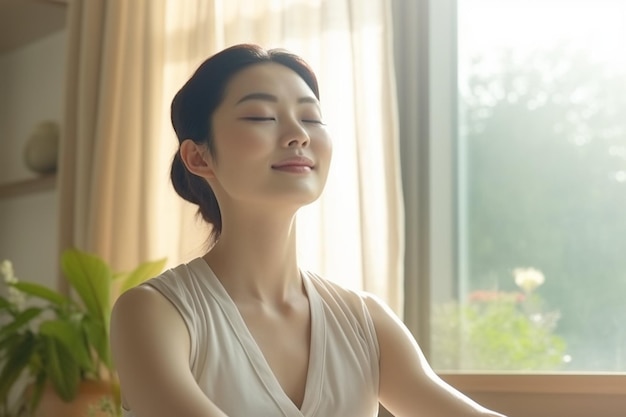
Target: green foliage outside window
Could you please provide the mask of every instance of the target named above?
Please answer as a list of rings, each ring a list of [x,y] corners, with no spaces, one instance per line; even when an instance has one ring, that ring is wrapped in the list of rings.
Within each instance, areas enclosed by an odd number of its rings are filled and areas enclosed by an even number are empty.
[[[462,224],[465,285],[469,291],[488,288],[510,291],[516,290],[507,276],[515,265],[524,264],[537,266],[550,278],[540,290],[547,304],[561,312],[558,331],[566,340],[571,361],[563,367],[565,371],[601,371],[622,372],[626,370],[626,329],[623,318],[626,314],[626,215],[626,73],[623,68],[608,66],[594,59],[592,52],[564,42],[523,52],[515,48],[490,51],[478,56],[465,67],[466,77],[460,84],[460,145],[463,162],[462,182],[465,220]],[[471,318],[477,306],[457,307],[478,343],[487,343],[478,334],[491,335],[486,325],[480,326]],[[520,318],[511,305],[481,306],[484,315],[506,314],[514,321]],[[538,370],[548,365],[538,360]]]
[[[522,371],[552,370],[559,370],[568,360],[565,340],[555,332],[560,316],[559,312],[546,309],[542,298],[534,291],[543,281],[543,275],[537,275],[538,271],[532,269],[516,270],[516,277],[536,275],[541,276],[541,283],[516,280],[524,292],[478,291],[471,293],[465,303],[447,303],[436,305],[432,313],[432,366],[438,370]]]

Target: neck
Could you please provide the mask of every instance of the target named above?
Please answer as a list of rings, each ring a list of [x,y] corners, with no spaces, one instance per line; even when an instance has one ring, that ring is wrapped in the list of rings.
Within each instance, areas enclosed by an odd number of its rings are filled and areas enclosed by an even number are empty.
[[[222,232],[216,244],[204,257],[227,291],[234,300],[254,300],[271,303],[280,304],[302,293],[302,284],[296,256],[295,214],[291,216],[276,216],[272,218],[257,216],[250,216],[222,219]]]

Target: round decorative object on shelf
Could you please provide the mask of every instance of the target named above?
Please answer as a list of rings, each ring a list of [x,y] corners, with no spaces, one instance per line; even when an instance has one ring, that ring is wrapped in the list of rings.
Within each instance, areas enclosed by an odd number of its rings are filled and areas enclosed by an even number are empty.
[[[58,163],[59,135],[60,129],[58,123],[48,120],[38,123],[25,145],[24,152],[24,162],[29,169],[39,174],[48,174],[56,171]]]

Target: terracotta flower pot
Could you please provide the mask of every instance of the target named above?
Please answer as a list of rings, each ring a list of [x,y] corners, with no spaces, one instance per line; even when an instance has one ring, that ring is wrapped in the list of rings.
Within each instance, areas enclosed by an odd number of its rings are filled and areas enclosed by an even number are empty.
[[[41,400],[33,417],[110,417],[110,415],[100,409],[101,401],[106,398],[113,399],[112,389],[109,383],[98,381],[88,381],[81,382],[77,396],[72,402],[65,402],[61,400],[51,386],[47,386],[44,391]]]

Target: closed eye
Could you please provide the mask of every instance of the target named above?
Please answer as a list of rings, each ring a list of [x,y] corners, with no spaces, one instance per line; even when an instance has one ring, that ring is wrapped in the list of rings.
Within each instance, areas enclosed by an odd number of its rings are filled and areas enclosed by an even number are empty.
[[[277,119],[274,117],[264,117],[250,116],[248,117],[244,117],[240,118],[243,120],[254,121],[274,121]]]
[[[325,125],[325,123],[323,121],[315,119],[302,119],[302,122],[305,123],[316,124],[321,125]]]

